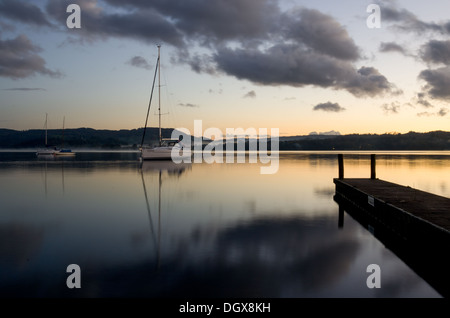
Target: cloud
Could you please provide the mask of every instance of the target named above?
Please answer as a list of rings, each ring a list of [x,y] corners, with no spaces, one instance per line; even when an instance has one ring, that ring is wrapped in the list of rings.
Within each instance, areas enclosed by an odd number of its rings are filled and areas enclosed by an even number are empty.
[[[424,91],[433,98],[446,100],[450,99],[450,66],[440,68],[436,69],[429,69],[422,71],[419,75],[419,79],[425,80],[426,84],[424,87]]]
[[[336,58],[314,52],[306,51],[299,45],[293,44],[277,44],[264,51],[256,49],[243,49],[239,48],[233,49],[225,48],[215,54],[215,60],[220,70],[239,79],[246,79],[259,84],[270,85],[287,85],[297,87],[312,85],[326,88],[345,89],[357,97],[381,95],[387,93],[391,94],[397,92],[396,87],[374,68],[370,67],[362,67],[358,70],[349,62],[336,59]]]
[[[134,0],[128,1],[108,0],[104,1],[110,6],[119,10],[109,11],[103,10],[96,0],[77,0],[83,13],[82,20],[83,27],[79,31],[86,37],[123,37],[143,40],[148,43],[167,43],[181,49],[186,47],[187,42],[197,42],[206,47],[232,40],[251,40],[265,36],[273,24],[273,20],[279,16],[277,1],[271,0],[216,0],[172,1],[158,0],[150,1]],[[65,23],[67,16],[65,9],[72,0],[49,0],[47,7],[49,14],[61,23]]]
[[[417,116],[422,117],[427,116],[425,117],[436,116],[443,117],[447,115],[449,111],[449,110],[445,108],[441,108],[439,111],[434,113],[430,112],[425,112],[417,113]]]
[[[160,0],[148,1],[134,0],[130,1],[112,0],[106,0],[108,4],[136,11],[154,11],[171,21],[174,28],[186,35],[196,38],[200,42],[212,44],[230,40],[246,40],[265,37],[279,17],[280,13],[278,5],[278,1],[270,0],[207,0],[185,1],[172,1]]]
[[[394,95],[398,95],[404,93],[397,88],[394,84],[389,82],[386,77],[379,72],[376,68],[363,66],[356,71],[356,74],[351,74],[345,77],[343,83],[343,88],[347,89],[349,92],[358,97],[367,96],[374,96],[387,94]]]
[[[429,102],[429,101],[425,99],[426,95],[425,93],[421,92],[417,94],[417,99],[416,103],[417,103],[427,108],[435,107]]]
[[[319,11],[303,8],[304,9],[294,11],[285,15],[283,26],[286,30],[286,38],[302,42],[314,50],[318,52],[344,60],[357,60],[360,56],[359,48],[355,44],[353,40],[343,26],[332,17]]]
[[[416,102],[419,104],[420,104],[425,107],[428,108],[434,107],[431,103],[426,100],[422,99],[420,99]]]
[[[2,0],[0,3],[0,14],[4,17],[26,23],[39,26],[53,26],[47,19],[45,15],[40,8],[30,3],[16,0]]]
[[[12,32],[16,30],[16,27],[10,24],[6,23],[2,21],[0,21],[0,35],[2,31],[10,31]]]
[[[255,98],[256,96],[256,94],[253,90],[248,92],[242,97],[247,98]]]
[[[155,0],[151,1],[133,0],[129,1],[105,0],[108,7],[116,10],[106,10],[95,0],[79,0],[79,4],[83,13],[82,20],[83,27],[76,33],[87,39],[115,37],[135,39],[149,43],[167,43],[177,48],[177,56],[172,58],[172,62],[188,64],[195,72],[213,74],[222,73],[263,85],[285,85],[297,87],[308,85],[347,91],[358,97],[369,97],[398,93],[396,87],[376,69],[369,66],[356,68],[352,63],[361,59],[361,51],[344,27],[332,16],[313,9],[301,8],[282,11],[276,0],[215,0],[173,1]],[[65,9],[71,0],[49,0],[46,8],[49,15],[64,24],[67,17]],[[190,50],[191,46],[202,50],[201,54]]]
[[[146,60],[146,59],[140,56],[133,56],[128,62],[127,60],[127,64],[140,68],[143,68],[148,70],[152,68],[151,67]]]
[[[437,64],[441,63],[446,65],[450,65],[450,41],[431,40],[423,45],[420,53],[421,57],[425,62],[430,63]]]
[[[200,106],[197,106],[199,105],[188,103],[179,103],[178,106],[187,107],[195,108]]]
[[[400,53],[404,55],[407,55],[407,53],[404,48],[400,45],[393,42],[382,42],[380,45],[379,51],[382,52],[396,52]]]
[[[36,54],[36,53],[41,51],[41,48],[33,44],[26,35],[20,35],[13,39],[3,40],[0,39],[0,76],[7,77],[14,79],[25,78],[37,74],[39,74],[57,78],[62,76],[61,72],[51,70],[45,67],[46,62],[43,58]]]
[[[428,112],[420,112],[422,113],[417,113],[417,116],[420,117],[427,117],[435,115],[435,114]]]
[[[416,15],[409,11],[405,9],[398,9],[394,6],[383,2],[382,9],[382,22],[392,22],[395,28],[402,31],[409,32],[414,32],[418,34],[421,34],[428,31],[440,32],[441,33],[447,32],[447,25],[433,22],[426,22],[419,19]]]
[[[400,109],[400,104],[396,102],[393,102],[389,104],[387,103],[384,104],[380,107],[384,110],[385,114],[398,114]]]
[[[78,0],[77,3],[80,7],[82,12],[82,28],[76,32],[84,37],[91,38],[120,37],[141,40],[151,44],[164,42],[179,47],[184,45],[182,35],[168,19],[160,13],[153,9],[143,10],[132,10],[110,13],[107,12],[100,7],[96,0]],[[65,25],[67,17],[66,7],[74,1],[70,0],[49,0],[46,9],[49,14],[60,23]]]
[[[447,115],[448,111],[449,110],[445,108],[441,108],[437,113],[437,115],[442,117],[446,115]]]
[[[3,89],[1,90],[12,91],[46,91],[46,89],[42,88],[30,88],[24,87],[21,87],[17,88],[11,88]]]
[[[207,54],[200,55],[198,54],[190,55],[189,52],[183,50],[173,62],[178,63],[184,63],[189,65],[194,72],[199,73],[203,73],[214,74],[216,73],[216,69],[214,65],[214,62],[211,56]]]
[[[313,110],[316,111],[321,110],[327,112],[341,112],[345,110],[346,109],[342,107],[337,103],[325,102],[327,103],[322,103],[317,105],[313,107]]]

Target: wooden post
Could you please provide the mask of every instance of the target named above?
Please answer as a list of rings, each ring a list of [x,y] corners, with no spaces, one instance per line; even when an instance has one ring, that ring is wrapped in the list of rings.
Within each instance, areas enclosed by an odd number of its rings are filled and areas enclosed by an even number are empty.
[[[371,157],[371,179],[376,179],[376,159],[375,154],[372,154]]]
[[[338,224],[338,228],[343,228],[344,224],[344,208],[340,206],[339,207],[339,211]]]
[[[344,177],[344,169],[343,154],[338,154],[338,158],[339,174],[339,179],[343,179]]]

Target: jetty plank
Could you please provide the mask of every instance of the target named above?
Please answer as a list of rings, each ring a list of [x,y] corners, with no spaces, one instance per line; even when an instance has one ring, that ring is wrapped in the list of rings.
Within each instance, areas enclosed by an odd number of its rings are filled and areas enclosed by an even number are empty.
[[[429,222],[450,232],[450,198],[437,195],[409,187],[378,179],[356,178],[346,178],[344,179],[333,179],[338,189],[340,185],[351,188],[365,195],[370,196],[397,208]]]

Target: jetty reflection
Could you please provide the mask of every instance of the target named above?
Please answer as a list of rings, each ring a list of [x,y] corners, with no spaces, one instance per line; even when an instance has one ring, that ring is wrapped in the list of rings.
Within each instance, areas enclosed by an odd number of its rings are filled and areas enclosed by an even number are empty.
[[[447,254],[448,241],[437,241],[426,236],[416,237],[412,233],[407,237],[398,235],[397,228],[389,227],[375,216],[361,207],[359,207],[339,194],[335,194],[334,200],[339,206],[339,210],[338,227],[343,229],[344,225],[345,212],[364,227],[386,247],[390,250],[415,272],[434,288],[439,293],[446,298],[450,296],[450,275],[449,271],[450,261]]]

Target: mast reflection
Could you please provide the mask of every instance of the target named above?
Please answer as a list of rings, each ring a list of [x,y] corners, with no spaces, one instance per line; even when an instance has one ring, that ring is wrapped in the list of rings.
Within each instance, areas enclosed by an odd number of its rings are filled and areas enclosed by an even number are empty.
[[[151,232],[151,235],[153,240],[156,253],[156,270],[160,269],[161,257],[160,249],[161,251],[161,203],[162,183],[163,179],[162,176],[163,172],[167,172],[168,177],[179,176],[185,172],[186,170],[191,168],[191,164],[184,163],[176,164],[174,162],[166,160],[154,160],[150,161],[142,161],[140,167],[140,172],[144,193]],[[157,230],[155,235],[155,226],[153,220],[148,197],[148,193],[144,177],[144,174],[151,174],[156,172],[158,175],[158,211]]]

